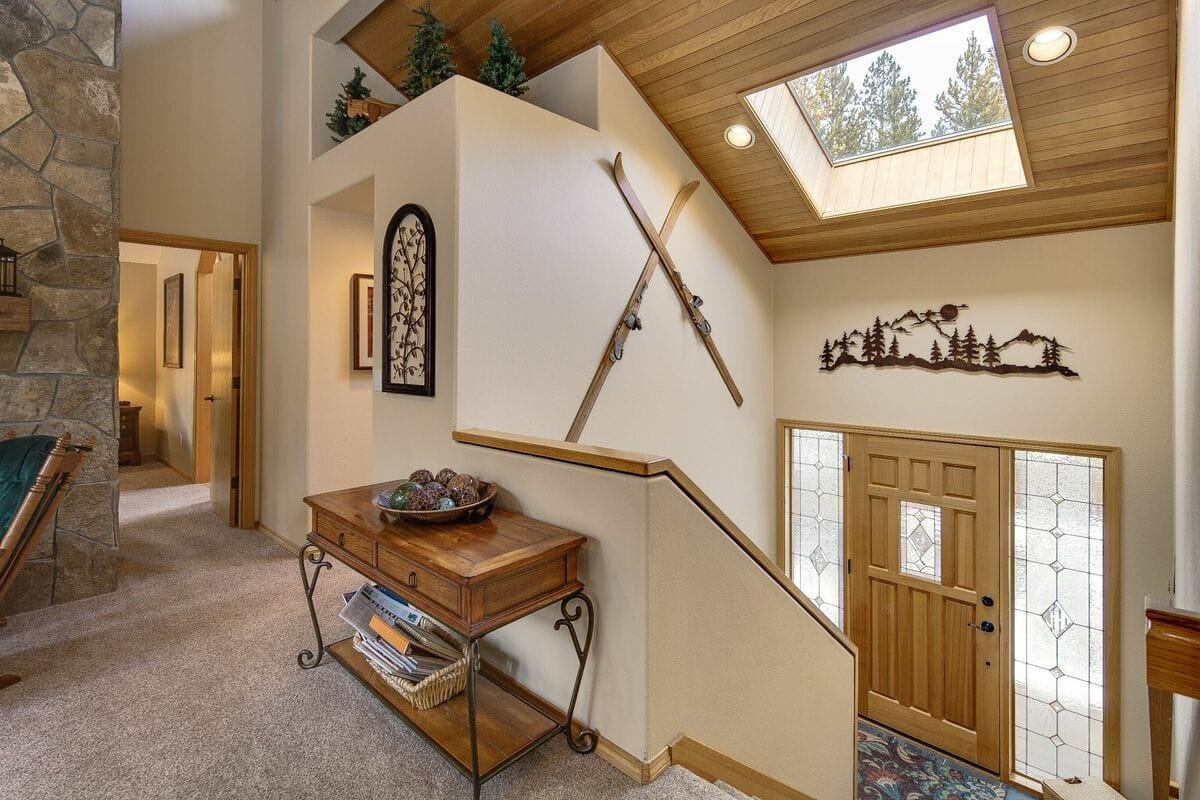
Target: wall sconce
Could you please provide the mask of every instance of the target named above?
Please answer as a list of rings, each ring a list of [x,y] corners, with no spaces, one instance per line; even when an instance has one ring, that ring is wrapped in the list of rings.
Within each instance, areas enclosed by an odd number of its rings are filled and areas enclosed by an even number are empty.
[[[4,239],[0,236],[0,296],[18,296],[16,278],[16,262],[19,254],[10,247],[5,246]]]

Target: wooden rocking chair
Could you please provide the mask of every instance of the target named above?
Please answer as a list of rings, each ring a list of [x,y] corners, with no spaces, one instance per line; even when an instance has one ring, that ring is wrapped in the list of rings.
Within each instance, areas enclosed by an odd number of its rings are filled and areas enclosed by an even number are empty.
[[[56,438],[48,436],[30,436],[19,438],[10,432],[0,438],[0,532],[0,602],[11,589],[22,567],[32,553],[73,483],[87,455],[94,447],[94,437],[88,436],[82,445],[71,445],[69,433]],[[20,678],[14,675],[0,675],[0,690],[18,682]],[[0,628],[6,622],[0,617]]]

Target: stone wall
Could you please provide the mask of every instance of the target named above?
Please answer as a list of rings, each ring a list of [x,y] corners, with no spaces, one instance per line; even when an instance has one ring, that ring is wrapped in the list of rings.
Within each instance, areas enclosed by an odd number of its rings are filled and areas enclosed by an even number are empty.
[[[19,260],[19,292],[32,299],[33,325],[29,334],[0,332],[0,431],[15,429],[19,434],[70,432],[76,441],[94,435],[98,443],[78,482],[58,513],[54,532],[48,533],[0,609],[0,614],[11,614],[114,590],[116,586],[116,422],[118,258],[117,171],[119,128],[119,0],[1,0],[0,5],[0,238],[23,255]]]

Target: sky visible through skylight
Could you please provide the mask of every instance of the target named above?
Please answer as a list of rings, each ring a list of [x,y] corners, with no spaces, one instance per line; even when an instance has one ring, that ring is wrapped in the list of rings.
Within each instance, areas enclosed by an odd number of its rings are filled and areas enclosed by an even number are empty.
[[[883,49],[877,50],[790,82],[825,148],[835,162],[917,141],[926,141],[1009,121],[1008,107],[995,58],[988,17],[979,16]],[[868,81],[869,69],[886,50],[898,68],[891,81],[885,81],[882,95],[877,89],[874,98],[883,97],[887,114],[880,112],[880,102],[871,103]],[[963,83],[955,71],[973,33],[985,57],[971,74],[976,80]],[[844,66],[844,77],[853,83],[854,93],[839,91],[837,71]],[[939,94],[950,101],[953,112],[948,115],[939,107]],[[905,79],[911,92],[904,97],[893,81]],[[910,113],[906,123],[897,121],[897,103]],[[947,88],[952,81],[958,84],[960,94],[947,97]]]

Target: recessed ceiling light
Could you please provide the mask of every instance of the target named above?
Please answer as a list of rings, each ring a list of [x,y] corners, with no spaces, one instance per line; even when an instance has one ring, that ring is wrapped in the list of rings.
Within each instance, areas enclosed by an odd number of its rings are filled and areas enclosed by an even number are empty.
[[[745,125],[739,124],[729,126],[725,131],[724,136],[725,142],[732,147],[739,149],[746,149],[752,146],[755,142],[756,137],[752,129]]]
[[[1034,65],[1047,65],[1057,63],[1069,56],[1075,48],[1077,43],[1077,35],[1071,28],[1064,26],[1052,26],[1039,31],[1027,40],[1023,49],[1023,53],[1025,60]]]

